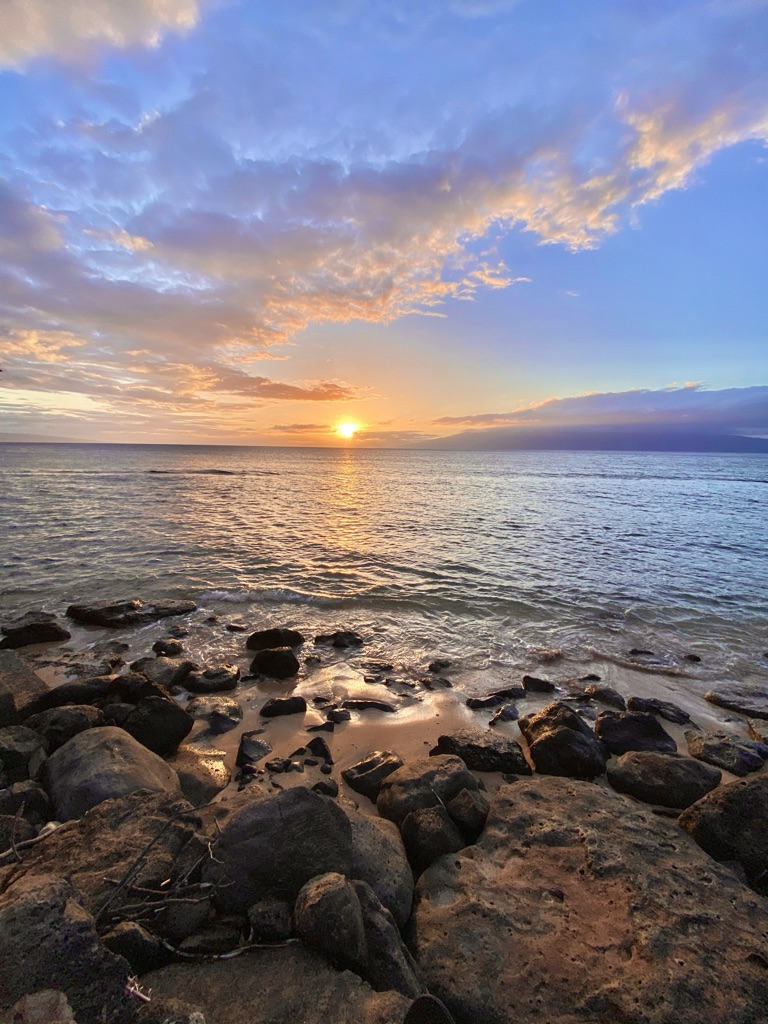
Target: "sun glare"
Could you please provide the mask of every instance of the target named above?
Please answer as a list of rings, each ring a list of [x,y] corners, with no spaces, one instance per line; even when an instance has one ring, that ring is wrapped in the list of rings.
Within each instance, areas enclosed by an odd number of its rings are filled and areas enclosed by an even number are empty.
[[[360,429],[357,423],[347,422],[338,425],[336,428],[336,433],[341,437],[347,439],[351,439]]]

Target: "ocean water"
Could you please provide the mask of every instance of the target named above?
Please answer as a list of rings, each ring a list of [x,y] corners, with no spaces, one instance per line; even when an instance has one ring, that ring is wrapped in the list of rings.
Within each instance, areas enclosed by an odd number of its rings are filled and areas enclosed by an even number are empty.
[[[492,670],[510,675],[547,663],[563,675],[575,674],[596,659],[680,676],[696,692],[720,679],[768,682],[768,456],[646,453],[385,451],[187,446],[0,444],[0,623],[33,608],[62,613],[68,604],[127,598],[192,597],[200,607],[191,620],[193,653],[210,662],[229,660],[234,637],[223,626],[234,619],[252,628],[284,624],[312,633],[350,627],[366,637],[365,657],[385,659],[404,671],[420,672],[435,655],[449,657],[470,690],[477,674]],[[629,655],[633,647],[653,655]]]

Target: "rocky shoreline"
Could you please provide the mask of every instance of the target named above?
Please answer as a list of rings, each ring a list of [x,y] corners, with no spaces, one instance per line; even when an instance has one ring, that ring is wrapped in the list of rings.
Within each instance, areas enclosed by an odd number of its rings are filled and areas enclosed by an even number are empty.
[[[94,633],[171,622],[151,652],[126,664],[129,645],[106,635],[92,642],[75,679],[67,678],[66,658],[52,688],[36,674],[34,654],[71,639],[70,629],[49,614],[32,614],[1,626],[0,670],[0,1021],[138,1024],[315,1024],[493,1024],[607,1022],[639,1024],[750,1024],[768,1020],[768,690],[721,685],[697,708],[608,686],[593,673],[566,682],[530,675],[465,700],[453,689],[450,663],[437,657],[419,674],[399,674],[386,662],[365,662],[363,689],[338,686],[346,659],[364,652],[365,638],[346,628],[309,638],[294,628],[227,623],[237,657],[230,663],[202,664],[187,657],[184,644],[192,602],[146,604],[135,599],[111,605],[69,607],[66,619]]]

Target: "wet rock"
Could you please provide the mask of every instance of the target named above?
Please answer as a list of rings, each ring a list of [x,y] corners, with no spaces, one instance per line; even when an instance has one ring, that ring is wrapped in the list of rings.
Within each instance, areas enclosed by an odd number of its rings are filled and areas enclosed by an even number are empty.
[[[490,805],[485,796],[480,791],[471,791],[464,789],[446,804],[446,809],[453,822],[457,825],[467,843],[474,843],[481,834],[488,816]]]
[[[526,690],[521,686],[512,686],[501,690],[495,691],[485,697],[471,697],[466,700],[466,706],[474,710],[498,707],[506,703],[512,699],[520,699],[526,697]]]
[[[249,637],[246,643],[246,649],[256,651],[281,648],[292,648],[300,646],[305,642],[305,637],[299,632],[289,628],[279,627],[256,631]]]
[[[720,786],[689,807],[678,819],[678,824],[712,857],[720,861],[737,861],[742,864],[751,880],[757,879],[768,870],[768,830],[765,823],[768,819],[768,776],[764,775]]]
[[[291,760],[288,758],[277,757],[265,762],[265,768],[272,773],[279,774],[286,772],[291,764]]]
[[[264,740],[259,738],[263,733],[262,729],[243,732],[241,736],[236,759],[236,767],[242,767],[247,764],[254,764],[272,752],[272,746]]]
[[[32,612],[18,618],[0,627],[0,632],[3,638],[0,642],[0,649],[15,649],[39,643],[63,641],[71,638],[71,634],[67,630],[57,623],[55,615],[44,612]]]
[[[166,657],[171,658],[180,656],[183,651],[183,643],[179,639],[172,637],[167,637],[156,640],[152,646],[152,650],[157,654]]]
[[[25,726],[36,731],[44,740],[49,753],[52,753],[75,735],[87,729],[106,725],[106,718],[101,710],[91,705],[73,705],[48,710],[25,719]]]
[[[416,998],[409,1008],[402,1024],[455,1024],[455,1020],[441,1001],[431,994],[425,994]]]
[[[236,622],[231,622],[226,624],[225,629],[230,632],[235,633],[242,633],[247,632],[247,627],[245,624]]]
[[[178,775],[162,759],[121,729],[107,726],[78,734],[61,747],[45,762],[41,781],[52,799],[58,820],[63,821],[80,817],[88,810],[103,801],[144,789],[176,796],[180,792]]]
[[[144,624],[164,618],[186,614],[196,610],[196,604],[191,601],[145,603],[135,599],[110,604],[94,605],[72,605],[67,608],[66,615],[79,623],[115,628]]]
[[[323,779],[311,786],[312,791],[326,797],[333,798],[337,798],[339,791],[339,787],[337,782],[332,779]]]
[[[496,771],[517,773],[527,775],[531,774],[531,770],[518,743],[504,736],[475,730],[465,729],[450,735],[441,735],[436,746],[430,750],[430,755],[451,754],[460,757],[470,770],[486,772]]]
[[[299,942],[279,948],[253,949],[232,959],[191,964],[176,964],[142,977],[142,983],[153,990],[153,1004],[170,997],[180,997],[200,1007],[210,1022],[222,1021],[221,1008],[226,1006],[226,1024],[351,1024],[400,1024],[407,1010],[410,1001],[396,992],[376,993],[354,973],[337,971],[321,956]]]
[[[707,701],[717,706],[741,713],[748,716],[761,719],[768,719],[768,689],[738,684],[724,685],[715,690],[709,691],[704,695]]]
[[[675,754],[652,751],[631,751],[620,756],[617,760],[608,763],[607,775],[610,785],[619,792],[628,794],[648,803],[674,808],[686,808],[721,783],[721,772],[694,759]]]
[[[437,755],[412,761],[386,777],[382,782],[377,800],[377,807],[380,815],[400,825],[411,811],[447,803],[463,789],[477,790],[477,782],[459,757],[448,755]]]
[[[171,943],[177,945],[190,936],[205,929],[211,912],[211,900],[204,896],[198,895],[190,900],[169,900],[166,906],[159,913],[154,915],[152,925],[156,932]]]
[[[122,724],[122,728],[152,752],[161,756],[168,756],[174,752],[192,729],[195,720],[174,701],[161,697],[154,696],[142,699]]]
[[[217,906],[227,912],[243,912],[259,899],[276,897],[291,900],[311,877],[331,871],[348,874],[351,868],[352,854],[351,826],[344,812],[328,799],[301,786],[274,793],[259,793],[230,815],[223,827],[215,848],[215,860],[206,865],[204,877],[219,886],[216,893]]]
[[[53,810],[47,794],[38,783],[32,780],[13,783],[10,787],[0,790],[0,814],[7,815],[21,814],[25,819],[38,828],[53,818]]]
[[[374,710],[389,713],[395,713],[397,709],[392,705],[386,702],[380,700],[363,698],[347,698],[342,703],[342,709],[361,711]]]
[[[763,1019],[768,997],[768,973],[758,952],[766,940],[764,903],[689,842],[677,825],[657,817],[651,810],[603,787],[560,778],[535,777],[498,790],[484,834],[475,846],[435,862],[420,878],[408,941],[429,990],[444,1002],[459,1023],[511,1024],[534,1020],[565,1024],[604,1021],[651,1024],[701,1024],[703,1017],[718,1024],[742,1024]]]
[[[691,721],[687,712],[674,703],[653,698],[644,698],[632,695],[627,702],[628,711],[655,714],[675,724],[685,724]]]
[[[186,706],[186,711],[193,719],[205,721],[208,725],[211,732],[218,735],[228,732],[237,727],[243,719],[243,709],[239,702],[231,698],[214,695],[201,695],[191,700]]]
[[[77,1024],[70,1005],[64,993],[50,988],[21,997],[11,1010],[7,1019],[15,1024]]]
[[[122,727],[124,723],[133,712],[135,705],[127,703],[118,702],[118,703],[103,704],[101,709],[105,719],[105,724]]]
[[[271,698],[263,705],[260,711],[261,716],[269,718],[295,714],[304,714],[308,708],[304,697],[297,695],[293,695],[288,697]]]
[[[173,955],[163,944],[160,938],[133,921],[124,921],[119,923],[102,937],[104,945],[110,952],[124,958],[130,966],[132,973],[140,975],[150,970],[164,966],[172,961]]]
[[[18,879],[0,898],[0,961],[3,965],[3,980],[0,986],[0,1009],[8,1010],[22,996],[42,990],[53,989],[65,993],[78,1021],[100,1021],[105,1019],[116,1024],[126,1024],[133,1018],[133,1008],[125,992],[130,970],[128,963],[105,949],[96,932],[93,917],[79,904],[76,889],[64,878],[47,875],[40,877]]]
[[[687,730],[685,734],[689,753],[692,757],[742,777],[762,768],[768,758],[768,743],[736,737],[725,733],[700,733],[694,730]]]
[[[378,899],[392,915],[398,927],[402,929],[410,916],[413,899],[413,877],[399,830],[394,823],[383,818],[351,813],[349,817],[352,831],[352,863],[350,877],[368,883]]]
[[[128,703],[137,704],[142,700],[148,697],[160,697],[168,700],[170,696],[166,687],[156,681],[152,680],[142,673],[134,672],[129,672],[109,680],[109,687],[106,694],[107,697]],[[87,682],[91,685],[97,687],[99,681],[95,679]]]
[[[513,704],[504,704],[499,709],[492,717],[489,722],[489,726],[493,726],[505,722],[517,721],[519,717],[519,711]]]
[[[595,726],[595,733],[613,755],[620,755],[630,751],[655,751],[673,753],[677,750],[676,742],[664,729],[652,714],[637,712],[619,712],[605,711],[598,716]]]
[[[324,760],[326,764],[333,765],[334,761],[331,751],[327,743],[323,737],[317,736],[310,740],[307,744],[307,749],[315,756]]]
[[[298,673],[300,666],[298,660],[290,647],[259,650],[251,663],[250,671],[255,674],[277,679],[285,679],[294,677]]]
[[[341,772],[342,778],[352,789],[375,802],[378,796],[381,785],[384,779],[403,766],[403,761],[394,751],[373,751],[358,762]]]
[[[339,649],[345,649],[360,646],[364,643],[361,636],[355,632],[350,630],[341,630],[328,634],[319,635],[314,638],[314,643],[320,645],[329,645]]]
[[[210,694],[232,690],[236,688],[240,677],[240,669],[236,665],[222,665],[222,666],[207,668],[201,671],[194,671],[185,677],[184,686],[188,691],[199,694]]]
[[[17,724],[25,717],[37,710],[36,703],[49,692],[48,688],[38,676],[15,654],[9,651],[0,650],[0,727]]]
[[[413,869],[414,877],[418,877],[434,861],[445,854],[456,852],[468,844],[442,805],[430,807],[424,807],[410,812],[401,823],[401,833],[409,862]]]
[[[352,886],[341,873],[329,872],[313,878],[306,883],[298,893],[294,907],[294,924],[297,932],[306,943],[320,952],[332,963],[341,969],[350,969],[361,975],[364,973],[368,958],[362,914],[358,898]]]
[[[0,814],[0,854],[21,843],[36,837],[37,831],[24,817],[13,815]]]
[[[529,675],[524,675],[522,682],[524,690],[528,693],[550,693],[556,691],[556,685],[550,681]]]
[[[291,904],[285,901],[274,899],[267,899],[256,902],[248,908],[247,915],[249,924],[252,931],[252,941],[259,942],[281,942],[289,938],[293,929],[293,914]]]
[[[584,688],[584,694],[600,702],[613,707],[621,711],[626,710],[626,703],[625,699],[619,692],[609,686],[591,684]]]
[[[343,722],[351,720],[351,713],[348,709],[340,708],[333,708],[328,713],[327,717],[330,724],[339,724]]]
[[[181,940],[175,948],[183,955],[194,959],[210,956],[221,956],[233,952],[240,945],[241,930],[239,925],[218,919],[202,929]]]
[[[367,956],[364,977],[376,991],[395,991],[412,998],[424,992],[424,986],[419,978],[416,966],[410,954],[403,943],[396,924],[391,914],[381,903],[370,886],[365,881],[354,881],[350,884],[357,897],[362,915]]]
[[[209,803],[217,794],[225,789],[231,780],[231,773],[225,762],[226,752],[218,750],[200,750],[192,746],[181,746],[173,757],[169,758],[168,763],[177,774],[182,793],[192,806],[197,808]]]
[[[438,658],[429,663],[428,671],[435,674],[443,671],[451,667],[452,663],[450,659],[444,658]]]
[[[0,767],[10,783],[22,781],[32,777],[37,777],[46,755],[46,744],[44,738],[36,731],[25,726],[7,726],[0,730]]]
[[[198,669],[198,665],[191,661],[159,656],[142,658],[131,663],[131,668],[134,672],[138,672],[167,689],[179,684],[183,684],[190,672]]]
[[[587,779],[593,779],[604,772],[606,760],[605,750],[588,725],[580,716],[561,702],[554,702],[535,714],[522,717],[519,721],[520,728],[527,742],[536,771],[545,774]]]

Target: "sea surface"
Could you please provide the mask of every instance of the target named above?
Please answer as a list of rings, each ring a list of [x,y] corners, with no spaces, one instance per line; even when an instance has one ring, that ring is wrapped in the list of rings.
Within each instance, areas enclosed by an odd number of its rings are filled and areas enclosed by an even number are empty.
[[[470,690],[476,674],[494,670],[511,675],[547,664],[574,675],[596,659],[677,675],[696,692],[723,678],[766,683],[768,676],[768,455],[546,452],[460,452],[193,446],[0,444],[0,623],[33,608],[63,613],[69,603],[124,599],[194,598],[200,609],[192,618],[192,652],[211,663],[227,659],[234,639],[223,624],[235,620],[253,629],[271,625],[293,625],[310,635],[336,628],[356,629],[365,639],[366,657],[384,659],[405,671],[422,672],[433,657],[449,657]]]

